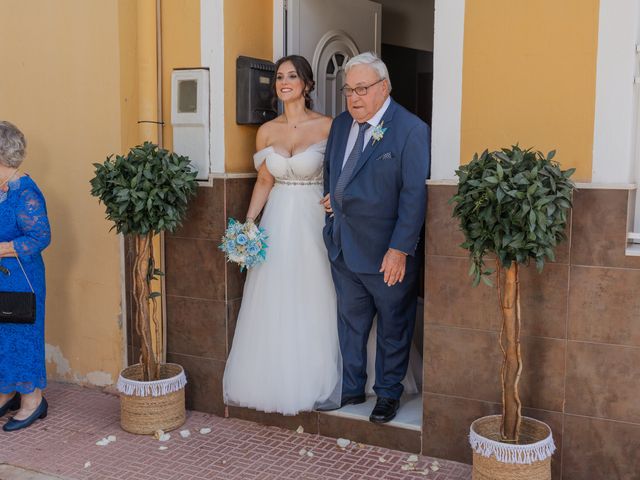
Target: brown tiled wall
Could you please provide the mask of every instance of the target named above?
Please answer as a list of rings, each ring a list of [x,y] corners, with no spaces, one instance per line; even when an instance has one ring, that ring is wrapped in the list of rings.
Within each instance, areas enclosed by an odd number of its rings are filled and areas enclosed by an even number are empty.
[[[524,366],[520,390],[526,415],[543,420],[551,426],[558,449],[552,461],[554,479],[586,480],[605,479],[637,479],[640,471],[640,353],[640,257],[625,257],[628,190],[586,189],[575,193],[568,241],[558,248],[556,262],[547,264],[541,275],[533,268],[523,269],[521,278],[523,323],[522,350]],[[477,417],[500,412],[499,376],[501,357],[497,341],[500,325],[496,289],[481,285],[473,289],[468,276],[468,256],[458,245],[464,241],[447,200],[457,191],[455,186],[429,185],[426,247],[423,454],[471,463],[471,454],[467,437],[470,423]]]
[[[556,262],[548,263],[541,275],[532,268],[522,269],[523,356],[524,368],[520,390],[526,413],[551,425],[558,448],[552,463],[554,479],[636,479],[640,468],[640,327],[640,257],[625,257],[627,190],[586,189],[576,192],[567,242],[558,247]],[[453,186],[430,186],[426,233],[424,360],[424,404],[422,453],[470,463],[471,455],[467,437],[470,422],[481,416],[500,412],[499,370],[501,359],[497,342],[500,322],[496,291],[488,286],[470,287],[467,253],[458,246],[463,240],[447,202],[456,190]],[[189,408],[223,415],[222,377],[240,306],[244,277],[234,265],[227,265],[217,247],[228,217],[244,218],[254,179],[215,179],[212,187],[200,187],[182,229],[166,237],[168,359],[184,365],[189,379],[187,398]],[[412,451],[420,450],[420,432],[345,420],[316,412],[289,417],[230,407],[229,415],[292,429],[302,424],[306,431]],[[138,346],[132,327],[128,325],[130,361],[136,361]],[[130,285],[127,281],[127,297],[131,299]],[[128,269],[132,259],[127,256]]]
[[[166,261],[168,360],[181,364],[185,368],[189,382],[187,386],[187,407],[224,416],[225,410],[222,400],[222,378],[226,360],[232,341],[241,301],[244,277],[235,265],[225,263],[222,254],[217,248],[228,217],[244,219],[254,181],[250,178],[214,180],[213,187],[200,187],[196,198],[189,207],[188,216],[182,228],[165,239]],[[336,437],[347,437],[353,440],[418,453],[421,447],[421,436],[419,431],[401,429],[311,412],[293,416],[283,416],[230,406],[227,412],[230,416],[291,429],[303,426],[306,432]]]
[[[197,195],[190,205],[187,216],[181,228],[165,237],[165,244],[167,312],[167,360],[181,364],[185,369],[188,378],[187,391],[187,408],[223,415],[225,409],[222,399],[222,378],[229,347],[233,333],[239,300],[242,294],[243,276],[235,266],[227,264],[218,248],[228,217],[244,218],[250,198],[254,180],[250,178],[238,179],[213,179],[213,186],[199,186]]]

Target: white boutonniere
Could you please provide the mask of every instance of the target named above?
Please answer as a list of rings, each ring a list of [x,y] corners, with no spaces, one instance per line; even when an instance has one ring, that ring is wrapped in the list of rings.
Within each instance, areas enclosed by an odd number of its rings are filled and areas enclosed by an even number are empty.
[[[376,142],[382,140],[384,134],[388,128],[384,127],[383,128],[384,122],[385,121],[381,121],[374,129],[372,133],[372,138],[373,140],[372,145],[375,145]]]

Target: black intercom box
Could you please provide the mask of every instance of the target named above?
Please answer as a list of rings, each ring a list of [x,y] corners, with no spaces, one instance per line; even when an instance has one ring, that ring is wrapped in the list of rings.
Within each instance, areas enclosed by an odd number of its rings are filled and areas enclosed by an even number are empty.
[[[277,117],[275,94],[272,86],[275,78],[275,66],[273,62],[255,58],[239,56],[236,62],[236,123],[258,125]]]

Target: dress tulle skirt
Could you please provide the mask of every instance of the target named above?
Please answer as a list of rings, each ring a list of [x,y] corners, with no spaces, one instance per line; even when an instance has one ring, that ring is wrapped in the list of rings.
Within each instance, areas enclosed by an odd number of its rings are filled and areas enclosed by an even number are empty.
[[[272,190],[261,221],[269,236],[266,262],[250,270],[247,276],[233,343],[226,366],[223,383],[225,403],[289,415],[316,408],[338,405],[341,397],[341,373],[342,369],[337,330],[335,292],[323,239],[324,211],[319,202],[322,197],[322,186],[318,184],[294,185],[277,183]]]

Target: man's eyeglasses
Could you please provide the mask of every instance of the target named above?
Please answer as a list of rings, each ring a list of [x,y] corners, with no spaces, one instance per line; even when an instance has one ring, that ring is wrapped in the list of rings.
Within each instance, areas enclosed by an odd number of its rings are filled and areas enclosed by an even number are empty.
[[[367,86],[360,86],[353,88],[344,85],[341,89],[342,94],[346,97],[352,96],[354,92],[359,96],[363,96],[367,94],[368,89],[386,79],[381,77],[379,80]]]

